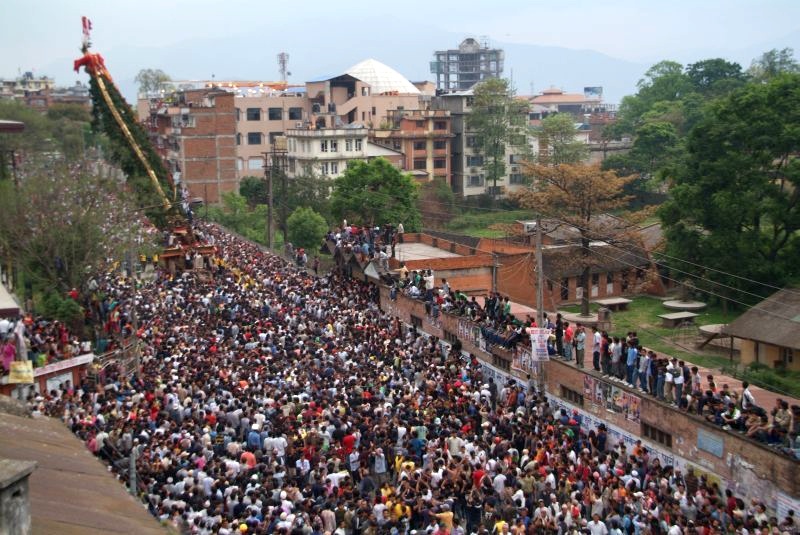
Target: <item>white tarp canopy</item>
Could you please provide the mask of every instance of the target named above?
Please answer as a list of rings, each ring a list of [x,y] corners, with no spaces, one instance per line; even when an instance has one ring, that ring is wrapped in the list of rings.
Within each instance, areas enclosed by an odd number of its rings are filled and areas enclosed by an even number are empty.
[[[12,296],[3,285],[0,285],[0,317],[14,317],[19,316],[20,312],[19,306]]]

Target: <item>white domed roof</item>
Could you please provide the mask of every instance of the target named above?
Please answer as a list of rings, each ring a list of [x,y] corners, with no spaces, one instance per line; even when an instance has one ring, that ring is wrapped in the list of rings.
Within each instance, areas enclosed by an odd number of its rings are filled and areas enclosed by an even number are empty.
[[[420,94],[419,90],[397,71],[378,61],[373,59],[367,59],[347,69],[346,73],[370,85],[372,90],[372,94],[379,94],[389,92],[397,92],[401,94]]]

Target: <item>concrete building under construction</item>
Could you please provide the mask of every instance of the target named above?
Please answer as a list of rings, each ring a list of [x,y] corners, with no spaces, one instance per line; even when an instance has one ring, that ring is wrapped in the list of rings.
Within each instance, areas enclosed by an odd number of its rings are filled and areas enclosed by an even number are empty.
[[[473,38],[465,38],[457,49],[441,50],[434,52],[434,60],[430,65],[431,73],[436,75],[436,85],[438,91],[462,91],[470,89],[477,83],[488,78],[501,78],[503,71],[504,53],[502,49],[489,48],[488,41],[480,42]]]

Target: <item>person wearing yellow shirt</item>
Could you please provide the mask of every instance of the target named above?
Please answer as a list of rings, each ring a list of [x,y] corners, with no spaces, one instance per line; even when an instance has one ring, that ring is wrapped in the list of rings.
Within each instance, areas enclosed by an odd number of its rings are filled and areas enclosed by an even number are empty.
[[[438,521],[444,524],[445,527],[449,530],[453,530],[453,518],[454,514],[450,509],[449,505],[446,504],[441,506],[441,512],[433,514],[438,520]]]

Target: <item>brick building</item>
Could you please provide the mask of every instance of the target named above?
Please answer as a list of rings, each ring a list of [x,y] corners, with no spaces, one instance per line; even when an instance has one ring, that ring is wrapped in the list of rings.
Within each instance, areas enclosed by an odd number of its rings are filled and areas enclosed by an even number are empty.
[[[236,171],[236,112],[233,93],[214,89],[180,91],[172,104],[151,107],[147,125],[157,150],[165,160],[176,181],[182,183],[188,190],[190,199],[200,198],[209,203],[219,202],[223,192],[238,191],[238,181]]]
[[[388,120],[377,128],[370,129],[370,137],[374,142],[400,152],[404,155],[402,169],[411,173],[414,178],[420,181],[429,181],[439,178],[451,186],[452,182],[451,171],[451,140],[454,136],[451,130],[450,112],[446,110],[393,110],[388,113]]]

